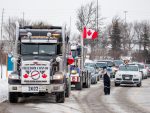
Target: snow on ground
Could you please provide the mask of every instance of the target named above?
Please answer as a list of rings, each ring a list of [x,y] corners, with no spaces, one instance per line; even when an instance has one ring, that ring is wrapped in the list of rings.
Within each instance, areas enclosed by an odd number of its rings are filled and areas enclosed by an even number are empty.
[[[6,100],[7,100],[8,96],[8,84],[6,74],[7,74],[6,71],[6,66],[2,66],[2,79],[0,76],[0,103]],[[1,73],[1,67],[0,69],[0,75]]]
[[[150,96],[150,92],[149,94],[150,90],[150,86],[149,88],[150,82],[149,83],[150,80],[148,79],[146,80],[144,80],[143,84],[142,82],[142,87],[138,88],[134,88],[134,89],[128,91],[129,95],[129,97],[132,101],[133,102],[139,106],[139,107],[144,109],[148,111],[147,113],[150,113],[150,100],[149,102]]]

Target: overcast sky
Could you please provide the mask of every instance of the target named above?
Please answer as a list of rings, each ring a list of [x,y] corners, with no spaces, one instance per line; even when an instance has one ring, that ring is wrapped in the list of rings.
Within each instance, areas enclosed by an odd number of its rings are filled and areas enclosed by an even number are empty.
[[[22,16],[23,18],[23,11],[25,15],[25,19],[28,19],[32,21],[39,20],[41,20],[52,24],[53,25],[61,25],[65,22],[69,27],[70,23],[70,16],[71,18],[72,31],[76,31],[75,23],[76,19],[76,12],[77,10],[80,6],[90,2],[90,1],[94,1],[96,2],[97,0],[0,0],[0,10],[1,12],[3,7],[5,10],[4,16],[4,20],[8,19],[9,15],[11,17],[17,16],[21,18]],[[138,20],[140,21],[143,20],[150,20],[150,0],[99,0],[100,12],[102,16],[102,17],[106,17],[105,23],[106,22],[111,22],[111,19],[116,15],[120,16],[123,20],[124,18],[124,11],[128,11],[127,14],[127,22]]]

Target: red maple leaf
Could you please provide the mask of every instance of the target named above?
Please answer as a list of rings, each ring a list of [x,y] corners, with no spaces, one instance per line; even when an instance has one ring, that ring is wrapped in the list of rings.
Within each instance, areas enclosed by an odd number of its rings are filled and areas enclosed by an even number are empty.
[[[42,77],[45,78],[48,76],[45,74],[43,74]]]
[[[25,73],[24,78],[28,78],[28,74],[26,74]]]
[[[89,37],[92,33],[90,30],[89,30],[87,33]]]

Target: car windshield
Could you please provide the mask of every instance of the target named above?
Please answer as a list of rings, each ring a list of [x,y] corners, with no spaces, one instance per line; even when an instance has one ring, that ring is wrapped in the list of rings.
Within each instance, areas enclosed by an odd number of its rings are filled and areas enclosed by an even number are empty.
[[[57,54],[57,45],[55,44],[50,44],[52,45],[48,44],[21,44],[21,54],[24,55],[53,55]]]
[[[140,64],[138,64],[138,65],[140,69],[144,69],[144,65]]]
[[[119,66],[119,65],[123,64],[123,61],[119,60],[114,60],[115,66]]]
[[[93,73],[95,69],[91,67],[86,67],[87,70],[92,73],[92,71]]]
[[[107,63],[102,62],[98,62],[97,64],[96,62],[97,67],[101,68],[106,67],[107,67]]]
[[[90,67],[95,67],[95,63],[85,63],[85,67],[89,66]]]
[[[120,66],[119,69],[121,71],[138,71],[138,67],[136,66],[127,65],[125,66]]]

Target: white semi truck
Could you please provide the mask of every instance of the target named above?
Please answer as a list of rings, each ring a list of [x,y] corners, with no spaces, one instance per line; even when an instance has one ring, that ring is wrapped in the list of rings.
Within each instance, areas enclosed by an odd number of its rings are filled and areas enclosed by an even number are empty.
[[[46,95],[51,96],[52,94],[56,95],[56,102],[61,103],[65,102],[65,96],[68,97],[70,92],[70,85],[68,77],[66,76],[67,70],[67,57],[66,50],[67,38],[65,28],[64,26],[45,26],[41,27],[31,26],[20,27],[19,24],[16,24],[16,39],[14,47],[15,48],[13,52],[14,67],[14,71],[9,75],[8,84],[9,82],[9,102],[14,103],[18,102],[18,97],[40,96],[42,96]]]

